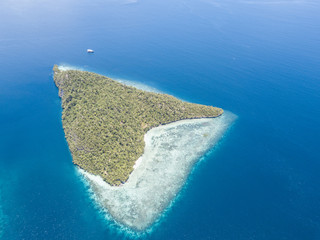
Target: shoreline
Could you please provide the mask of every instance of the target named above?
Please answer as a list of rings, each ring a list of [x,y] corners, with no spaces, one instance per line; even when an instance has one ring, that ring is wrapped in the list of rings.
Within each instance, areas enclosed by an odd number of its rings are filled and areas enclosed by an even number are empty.
[[[219,116],[223,113],[223,109],[214,106],[185,102],[171,95],[144,91],[135,87],[129,86],[107,77],[93,72],[74,70],[56,65],[53,66],[54,81],[59,90],[59,94],[61,98],[63,127],[68,144],[73,157],[73,162],[81,168],[95,175],[101,176],[103,180],[114,186],[119,186],[125,183],[128,179],[138,158],[143,155],[145,145],[144,136],[151,128],[185,119],[211,118]]]
[[[190,119],[178,121],[157,127],[153,128],[146,133],[144,138],[145,142],[145,149],[143,155],[136,161],[135,168],[125,183],[120,186],[111,186],[100,177],[89,173],[78,167],[79,172],[89,184],[94,196],[95,201],[114,218],[117,223],[139,232],[143,232],[152,226],[161,216],[176,197],[185,183],[193,167],[208,151],[214,147],[235,119],[236,115],[226,111],[223,115],[215,118]]]
[[[110,76],[111,79],[123,84],[127,86],[135,87],[135,88],[148,92],[150,92],[164,94],[166,93],[156,88],[140,82],[139,81],[131,80],[130,80],[123,78],[118,77]],[[62,71],[75,70],[91,72],[105,76],[109,75],[102,72],[98,72],[92,71],[82,67],[78,67],[69,65],[58,65],[58,69]]]
[[[127,180],[118,186],[108,184],[102,177],[90,173],[77,166],[77,169],[85,183],[89,185],[92,193],[93,199],[118,225],[127,228],[136,232],[146,232],[154,223],[158,222],[164,212],[169,208],[184,185],[194,165],[210,151],[237,117],[229,112],[225,112],[217,116],[204,117],[191,116],[183,120],[173,121],[169,121],[151,129],[144,134],[144,150],[133,165],[133,170],[129,175]],[[148,91],[148,86],[134,82],[116,78],[115,80],[125,85],[131,86],[141,90]],[[76,67],[58,66],[59,71],[65,71],[73,69],[80,70]]]

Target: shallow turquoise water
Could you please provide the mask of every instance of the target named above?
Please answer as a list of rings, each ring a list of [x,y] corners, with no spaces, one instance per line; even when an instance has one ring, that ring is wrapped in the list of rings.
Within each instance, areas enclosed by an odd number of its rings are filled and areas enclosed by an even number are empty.
[[[0,228],[4,230],[3,239],[122,239],[125,235],[101,214],[90,198],[90,194],[74,169],[62,129],[60,101],[52,79],[52,64],[67,64],[106,74],[110,76],[141,82],[188,101],[219,106],[239,115],[237,122],[220,143],[217,149],[196,167],[178,200],[153,232],[144,237],[152,239],[320,239],[320,228],[319,153],[318,149],[320,109],[320,26],[319,3],[315,1],[211,1],[207,0],[147,1],[56,1],[52,2],[19,0],[15,1],[3,0],[0,4],[0,121],[1,125],[0,144],[0,204],[6,221]],[[87,48],[95,49],[95,54],[89,56],[86,52]]]

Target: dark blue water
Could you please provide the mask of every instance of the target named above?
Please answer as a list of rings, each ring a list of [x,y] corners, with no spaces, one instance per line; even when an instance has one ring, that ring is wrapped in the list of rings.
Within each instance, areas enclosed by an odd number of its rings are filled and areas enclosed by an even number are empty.
[[[319,151],[320,119],[320,7],[319,1],[261,0],[252,1],[230,0],[223,1],[213,0],[136,0],[103,1],[67,0],[46,1],[34,0],[1,0],[0,6],[0,239],[121,239],[128,237],[104,218],[91,200],[87,189],[75,172],[62,129],[60,101],[52,77],[53,64],[67,64],[106,74],[113,77],[139,81],[189,101],[219,106],[238,115],[238,120],[213,153],[196,168],[177,202],[166,215],[161,224],[145,237],[149,239],[244,239],[293,239],[315,240],[320,239],[320,155]],[[92,56],[86,53],[86,48],[93,48],[96,52]]]

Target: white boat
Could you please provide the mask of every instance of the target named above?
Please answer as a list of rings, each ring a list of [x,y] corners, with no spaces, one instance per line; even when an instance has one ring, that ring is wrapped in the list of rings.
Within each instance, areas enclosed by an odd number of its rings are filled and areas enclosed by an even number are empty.
[[[94,53],[94,50],[90,49],[87,49],[87,53]]]

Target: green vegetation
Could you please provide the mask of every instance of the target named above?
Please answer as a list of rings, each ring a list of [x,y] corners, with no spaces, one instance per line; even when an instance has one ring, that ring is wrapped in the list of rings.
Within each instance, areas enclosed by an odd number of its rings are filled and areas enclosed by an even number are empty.
[[[54,81],[59,90],[59,95],[62,100],[62,120],[66,138],[73,157],[73,162],[81,168],[95,175],[99,175],[107,182],[112,185],[119,185],[127,180],[137,159],[144,153],[144,135],[150,129],[157,126],[184,119],[208,117],[216,117],[222,114],[223,110],[219,108],[184,102],[170,95],[147,92],[120,83],[104,76],[89,72],[73,70],[61,71],[54,65]]]

